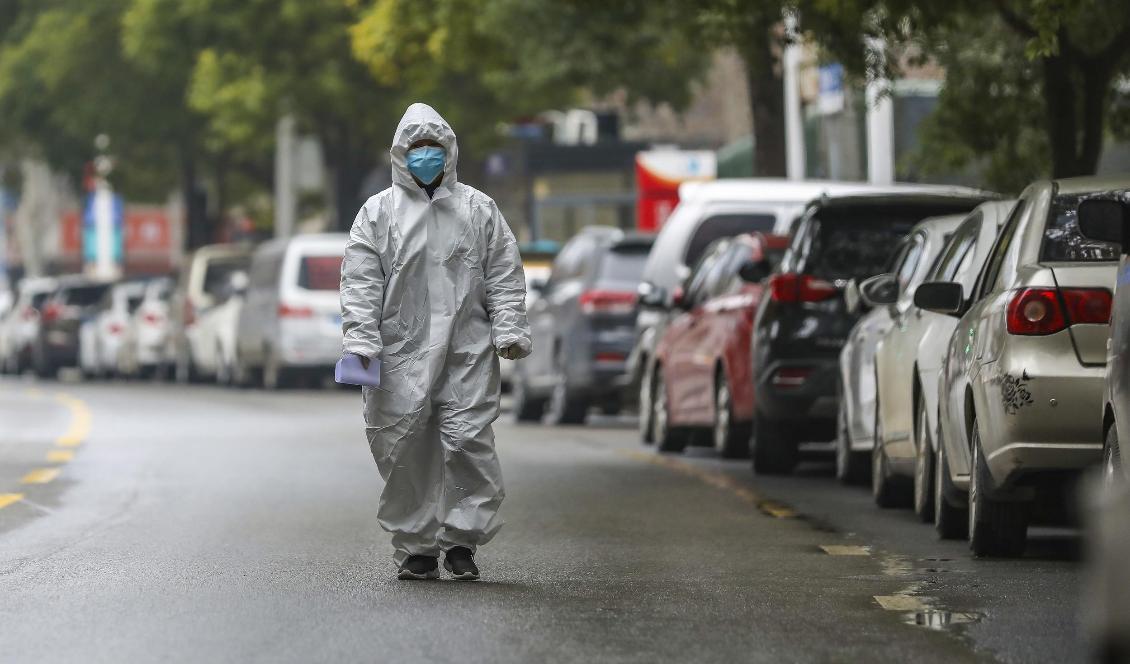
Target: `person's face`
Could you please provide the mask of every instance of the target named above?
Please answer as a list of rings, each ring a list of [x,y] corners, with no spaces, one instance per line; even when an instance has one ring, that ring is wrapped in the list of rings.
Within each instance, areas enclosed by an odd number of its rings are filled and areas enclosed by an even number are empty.
[[[441,143],[431,139],[421,139],[413,142],[408,149],[409,151],[421,147],[436,147],[444,149]],[[418,186],[423,187],[426,185],[413,175],[411,176]],[[441,182],[443,178],[442,172],[437,179],[431,184],[437,185]]]

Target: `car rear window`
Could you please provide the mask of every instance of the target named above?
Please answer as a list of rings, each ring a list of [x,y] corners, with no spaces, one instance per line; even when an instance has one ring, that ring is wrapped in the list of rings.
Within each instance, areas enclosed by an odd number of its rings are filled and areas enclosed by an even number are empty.
[[[343,255],[315,256],[303,256],[299,265],[298,286],[307,290],[326,291],[335,291],[339,289],[341,268]]]
[[[129,313],[134,313],[140,306],[144,298],[140,295],[129,297],[127,301],[127,305]]]
[[[864,279],[883,272],[888,266],[900,240],[907,235],[918,222],[928,217],[957,213],[964,211],[954,206],[892,206],[873,208],[856,208],[824,210],[820,215],[818,230],[805,259],[805,271],[827,279]],[[965,211],[974,206],[976,202],[971,202]]]
[[[684,264],[695,266],[708,246],[717,239],[753,232],[772,232],[776,222],[776,217],[771,214],[722,214],[709,217],[702,221],[689,242]]]
[[[102,297],[108,288],[106,285],[95,285],[91,286],[83,286],[68,288],[63,293],[64,302],[69,305],[82,306],[88,306],[97,303]]]
[[[216,295],[228,286],[232,274],[248,267],[249,257],[214,258],[207,262],[203,286],[203,291],[210,295]]]
[[[642,278],[644,266],[648,256],[648,248],[644,246],[615,247],[607,251],[600,264],[599,277],[600,281],[629,282],[638,283]]]
[[[1085,195],[1065,195],[1057,196],[1053,199],[1045,229],[1041,251],[1040,260],[1047,262],[1098,262],[1119,260],[1119,252],[1116,245],[1088,239],[1082,236],[1078,228],[1077,209],[1079,202],[1093,194]]]

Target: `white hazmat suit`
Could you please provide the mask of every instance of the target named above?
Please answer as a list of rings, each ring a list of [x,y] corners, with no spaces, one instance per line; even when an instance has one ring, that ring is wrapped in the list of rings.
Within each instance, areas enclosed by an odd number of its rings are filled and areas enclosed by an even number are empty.
[[[496,350],[516,346],[520,358],[530,353],[531,341],[525,306],[525,280],[516,241],[493,199],[456,180],[458,149],[454,131],[433,108],[419,102],[409,107],[398,125],[391,148],[392,186],[367,200],[353,224],[342,268],[341,293],[345,352],[381,360],[381,385],[363,390],[367,438],[385,485],[378,508],[378,523],[393,535],[394,560],[401,565],[409,555],[436,555],[455,546],[476,547],[489,541],[503,524],[497,514],[504,492],[491,424],[499,414],[500,380]],[[446,150],[442,181],[431,197],[414,180],[405,163],[409,146],[424,138],[438,142]]]

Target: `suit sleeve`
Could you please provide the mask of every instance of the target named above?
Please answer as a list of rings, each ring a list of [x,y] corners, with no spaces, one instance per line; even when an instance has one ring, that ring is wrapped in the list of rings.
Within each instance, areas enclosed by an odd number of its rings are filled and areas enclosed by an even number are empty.
[[[380,330],[385,284],[385,275],[374,223],[369,218],[366,208],[362,207],[354,221],[346,248],[341,271],[340,297],[343,323],[343,351],[372,359],[378,359],[383,348]]]
[[[486,288],[486,307],[491,323],[493,345],[500,349],[515,344],[519,350],[519,357],[526,357],[533,348],[525,304],[526,292],[526,282],[516,239],[495,203],[490,204],[490,219],[487,226],[488,241],[484,265]]]

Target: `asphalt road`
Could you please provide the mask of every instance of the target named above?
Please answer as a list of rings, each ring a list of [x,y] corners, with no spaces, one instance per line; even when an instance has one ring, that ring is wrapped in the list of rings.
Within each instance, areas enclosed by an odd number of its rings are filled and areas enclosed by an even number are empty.
[[[864,491],[836,486],[823,466],[807,465],[793,478],[753,478],[745,462],[723,462],[704,452],[664,457],[639,444],[630,421],[606,420],[575,429],[516,426],[504,421],[495,427],[508,487],[503,531],[479,556],[481,583],[395,581],[388,540],[373,518],[380,481],[361,432],[359,394],[339,391],[260,392],[144,384],[37,383],[0,379],[0,506],[0,582],[0,662],[254,661],[523,662],[840,662],[1081,661],[1085,652],[1078,631],[1079,542],[1071,531],[1041,531],[1023,561],[973,561],[961,543],[940,543],[907,513],[877,511]]]

